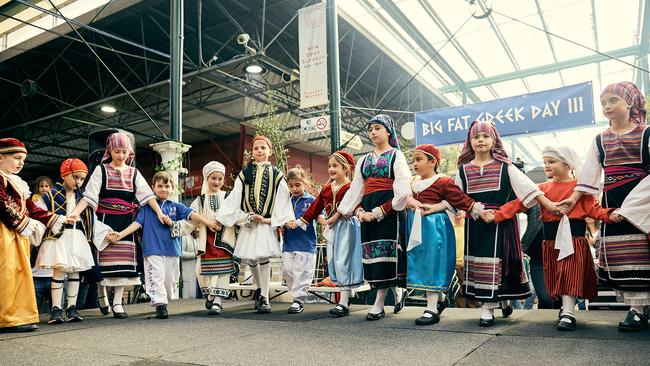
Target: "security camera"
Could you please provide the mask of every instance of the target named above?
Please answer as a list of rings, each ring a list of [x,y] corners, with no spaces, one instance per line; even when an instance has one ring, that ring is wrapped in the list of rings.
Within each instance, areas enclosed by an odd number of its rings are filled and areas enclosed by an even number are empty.
[[[246,33],[244,33],[237,36],[237,43],[241,45],[246,45],[250,40],[250,35]]]
[[[297,80],[298,80],[299,75],[299,71],[295,69],[293,69],[288,73],[284,73],[282,74],[282,78],[283,82],[287,83],[291,83]]]

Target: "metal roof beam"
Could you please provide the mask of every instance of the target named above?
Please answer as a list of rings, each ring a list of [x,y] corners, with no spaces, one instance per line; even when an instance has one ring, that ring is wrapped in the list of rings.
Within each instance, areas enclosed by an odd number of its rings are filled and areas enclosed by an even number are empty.
[[[637,57],[638,66],[646,70],[650,69],[649,68],[648,58],[650,49],[650,1],[646,0],[644,6],[643,18],[641,34],[639,42],[640,45]],[[648,72],[637,70],[637,85],[643,89],[646,96],[650,91],[650,76]]]
[[[449,64],[444,59],[434,47],[404,13],[399,8],[396,4],[388,0],[378,0],[378,2],[388,13],[413,39],[432,59],[452,80],[460,89],[466,91],[470,99],[475,102],[481,102],[480,98],[469,88],[467,86],[463,80]]]
[[[615,50],[607,53],[610,57],[605,56],[600,54],[596,54],[559,62],[530,68],[479,79],[465,82],[466,87],[471,88],[488,85],[501,82],[520,78],[533,75],[545,74],[569,68],[596,63],[611,60],[611,58],[619,58],[639,54],[639,45]],[[456,85],[451,85],[438,89],[443,93],[457,92],[462,90]]]
[[[539,0],[535,0],[535,3],[539,17],[547,39],[551,52],[554,62],[558,62],[558,61],[554,46],[551,36],[548,30],[548,28]],[[597,49],[598,47],[595,20],[595,11],[593,14],[594,19],[594,23],[593,28],[596,47]],[[559,73],[560,79],[563,86],[566,84],[561,73]],[[592,0],[592,5],[594,1]]]

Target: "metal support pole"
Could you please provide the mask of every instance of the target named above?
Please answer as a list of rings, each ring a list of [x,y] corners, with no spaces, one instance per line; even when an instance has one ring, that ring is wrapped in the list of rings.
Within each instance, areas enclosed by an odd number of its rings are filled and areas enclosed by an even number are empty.
[[[175,141],[182,142],[182,95],[183,51],[183,39],[184,17],[183,12],[184,4],[184,0],[170,0],[170,43],[171,56],[170,79],[170,114],[169,118],[170,122],[170,138]]]
[[[327,18],[327,50],[330,102],[331,145],[331,152],[333,153],[339,149],[340,141],[340,111],[341,107],[340,100],[339,50],[338,33],[338,24],[336,0],[327,0],[326,10]]]

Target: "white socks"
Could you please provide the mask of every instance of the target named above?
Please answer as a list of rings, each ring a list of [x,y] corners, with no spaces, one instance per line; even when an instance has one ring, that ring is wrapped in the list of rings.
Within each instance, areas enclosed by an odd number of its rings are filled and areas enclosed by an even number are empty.
[[[265,263],[258,263],[259,271],[259,287],[261,292],[261,296],[265,297],[268,301],[269,297],[270,273],[270,263],[267,258]]]
[[[428,291],[426,292],[427,304],[426,309],[435,313],[438,313],[437,307],[438,301],[441,296],[439,295],[442,295],[444,300],[444,294],[443,294],[439,292]],[[425,312],[422,316],[427,318],[433,316],[430,314]]]
[[[53,276],[51,282],[51,292],[52,308],[56,307],[62,310],[62,298],[64,287],[64,282],[65,274],[60,271],[55,269],[53,272]]]
[[[389,288],[380,288],[382,289],[377,289],[377,292],[375,301],[371,310],[370,309],[370,313],[375,314],[379,314],[384,308],[385,299],[388,289]]]
[[[72,306],[76,306],[77,299],[79,291],[80,283],[80,276],[78,271],[73,273],[68,273],[67,302],[67,308]]]
[[[348,307],[349,303],[350,294],[350,290],[344,290],[340,291],[340,298],[338,304]]]
[[[260,288],[260,274],[259,267],[258,263],[253,264],[249,263],[249,267],[254,281],[257,288]]]
[[[107,291],[105,286],[97,284],[97,290],[100,307],[108,307],[109,305],[107,294]]]
[[[114,314],[115,313],[123,313],[124,311],[122,305],[122,300],[123,296],[124,288],[123,286],[117,286],[115,287],[114,288],[113,309]]]
[[[493,308],[489,308],[485,306],[481,306],[481,314],[480,318],[485,320],[489,320],[494,318],[494,310]]]

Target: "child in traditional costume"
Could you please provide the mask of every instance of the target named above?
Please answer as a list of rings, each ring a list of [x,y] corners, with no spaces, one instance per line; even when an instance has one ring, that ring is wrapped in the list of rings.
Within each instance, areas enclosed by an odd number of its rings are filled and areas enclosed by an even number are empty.
[[[176,291],[180,274],[179,263],[181,254],[180,229],[182,219],[197,221],[216,230],[216,222],[209,221],[180,202],[170,201],[169,197],[174,188],[173,176],[166,172],[157,172],[152,179],[152,188],[156,196],[158,204],[162,212],[174,222],[171,228],[160,222],[151,206],[145,206],[140,209],[134,222],[113,237],[110,242],[114,243],[142,228],[142,237],[141,244],[144,260],[145,282],[145,289],[151,300],[151,305],[156,308],[156,319],[168,319],[167,305],[172,299],[177,298]]]
[[[210,315],[219,315],[222,311],[222,300],[228,298],[230,292],[229,288],[230,276],[237,273],[239,269],[239,264],[233,256],[236,242],[236,234],[233,226],[221,226],[219,230],[211,230],[205,225],[199,225],[198,250],[199,259],[196,266],[198,282],[202,292],[206,299],[205,306]],[[214,220],[222,208],[228,193],[221,190],[224,183],[226,170],[224,165],[212,160],[203,167],[203,182],[200,196],[191,203],[191,208],[210,220]]]
[[[299,228],[296,221],[287,223],[284,232],[283,252],[282,256],[283,262],[283,274],[293,301],[288,310],[290,314],[301,313],[304,309],[304,303],[308,296],[308,289],[313,280],[316,258],[316,233],[314,220],[310,220],[303,226]],[[308,209],[315,199],[305,188],[311,188],[310,178],[305,170],[298,166],[288,171],[286,177],[289,191],[291,195],[291,202],[295,217],[301,217]]]
[[[588,195],[582,197],[568,215],[558,215],[541,206],[544,240],[542,244],[545,286],[553,300],[561,299],[562,305],[557,330],[576,330],[576,320],[574,312],[577,297],[592,300],[597,297],[597,281],[591,253],[586,236],[586,217],[612,222],[609,217],[613,209],[602,209],[597,203],[594,196]],[[579,174],[581,163],[576,152],[568,146],[544,147],[543,156],[545,173],[551,180],[538,186],[548,199],[558,202],[571,196],[576,185],[575,175]],[[528,210],[519,200],[514,200],[494,212],[494,221],[498,223],[514,217],[517,212],[522,212]],[[623,217],[616,217],[619,222]]]
[[[53,182],[51,178],[46,176],[41,176],[36,179],[34,185],[35,190],[33,195],[32,195],[31,199],[36,203],[42,200],[42,196],[51,190],[53,186]]]
[[[91,251],[90,244],[93,240],[95,214],[90,209],[86,209],[80,216],[80,221],[71,225],[66,225],[63,233],[55,234],[50,230],[47,231],[41,245],[36,263],[36,268],[51,269],[53,273],[51,288],[52,309],[48,323],[53,324],[60,324],[64,322],[62,300],[65,276],[68,282],[66,292],[67,305],[66,314],[69,322],[76,322],[84,320],[75,308],[79,291],[80,281],[80,273],[92,268],[94,264],[94,259]],[[88,168],[82,161],[76,158],[70,158],[62,162],[60,172],[63,182],[55,184],[52,189],[44,194],[42,200],[36,205],[52,213],[65,216],[73,211],[77,203],[83,196],[80,189],[88,173]]]
[[[599,265],[598,276],[606,285],[611,286],[630,309],[625,319],[619,323],[619,331],[639,331],[647,328],[650,315],[650,246],[648,240],[650,229],[650,179],[647,174],[650,170],[650,130],[646,122],[645,98],[637,86],[630,82],[622,82],[608,85],[600,95],[603,113],[610,121],[610,126],[596,137],[590,147],[585,163],[574,192],[570,198],[560,203],[562,207],[572,208],[583,194],[597,195],[604,175],[602,206],[606,208],[617,208],[616,212],[626,219],[619,223],[603,223],[601,231],[602,242],[599,251]]]
[[[510,219],[499,224],[487,223],[468,216],[466,220],[465,234],[465,297],[482,302],[479,326],[490,326],[494,324],[494,309],[501,307],[504,317],[510,316],[513,310],[510,300],[527,298],[531,293],[526,272],[523,265],[523,259],[516,219]],[[475,201],[483,203],[486,209],[494,209],[516,198],[521,199],[525,207],[532,207],[537,199],[553,213],[558,209],[543,194],[532,181],[523,174],[508,158],[497,130],[491,122],[481,121],[474,121],[471,125],[462,151],[458,160],[459,171],[456,177],[456,182],[467,195]]]
[[[448,214],[445,210],[447,204],[453,208],[465,211],[477,219],[482,211],[482,205],[475,202],[461,191],[452,178],[436,173],[441,159],[440,151],[434,145],[424,144],[416,147],[412,152],[413,168],[416,175],[410,185],[415,197],[422,205],[422,210],[409,210],[410,232],[407,250],[407,287],[410,289],[426,291],[427,305],[421,317],[415,320],[416,325],[429,325],[439,323],[441,312],[447,307],[447,300],[444,292],[448,290],[455,271],[456,261],[456,244],[454,228]]]
[[[28,184],[17,175],[22,168],[27,155],[27,151],[24,144],[15,138],[0,138],[0,260],[2,264],[0,271],[0,326],[1,332],[24,332],[38,329],[37,324],[39,320],[30,262],[30,239],[32,244],[40,242],[46,227],[51,229],[55,233],[59,233],[65,221],[65,217],[53,214],[36,206],[32,199]]]
[[[385,315],[384,306],[387,290],[392,287],[395,294],[394,314],[403,308],[405,300],[406,272],[405,232],[404,227],[405,215],[403,211],[408,204],[419,207],[419,203],[413,199],[409,183],[411,175],[405,156],[400,150],[393,120],[389,116],[381,114],[372,118],[368,124],[369,136],[375,146],[374,150],[358,160],[351,185],[337,209],[343,215],[357,215],[361,222],[361,236],[363,252],[363,266],[365,279],[373,288],[377,289],[375,303],[365,318],[370,321],[381,319]]]
[[[338,151],[330,156],[328,163],[328,173],[331,181],[323,187],[318,195],[307,211],[303,213],[299,220],[298,224],[304,227],[314,220],[325,210],[326,220],[323,235],[327,243],[328,272],[331,279],[340,289],[339,303],[333,308],[329,310],[330,314],[340,317],[349,315],[349,302],[351,291],[363,284],[364,280],[363,275],[360,228],[360,221],[355,217],[344,217],[337,210],[343,198],[350,187],[350,176],[354,170],[354,160],[352,155],[343,151]]]
[[[269,300],[270,268],[270,258],[281,256],[281,249],[277,234],[276,229],[295,219],[284,174],[269,162],[272,151],[272,143],[266,136],[256,136],[252,143],[252,155],[254,160],[245,166],[236,179],[233,189],[224,202],[223,206],[217,214],[217,219],[223,226],[232,226],[236,224],[241,226],[237,239],[234,255],[247,262],[260,294],[255,305],[258,313],[271,313],[271,308]]]
[[[135,154],[128,136],[119,132],[110,135],[107,140],[107,146],[100,165],[95,168],[86,185],[83,199],[78,203],[73,212],[68,217],[73,220],[78,219],[81,212],[89,206],[96,212],[98,220],[107,225],[116,231],[121,231],[130,225],[134,220],[138,203],[142,206],[149,204],[156,214],[160,221],[171,225],[171,220],[163,214],[150,187],[140,172],[133,166]],[[137,270],[137,253],[133,235],[129,235],[120,241],[108,244],[98,252],[98,263],[103,279],[98,284],[98,293],[101,313],[108,315],[108,303],[106,287],[113,287],[114,291],[112,311],[114,317],[122,319],[128,316],[122,305],[122,298],[125,286],[141,285],[140,276]]]

